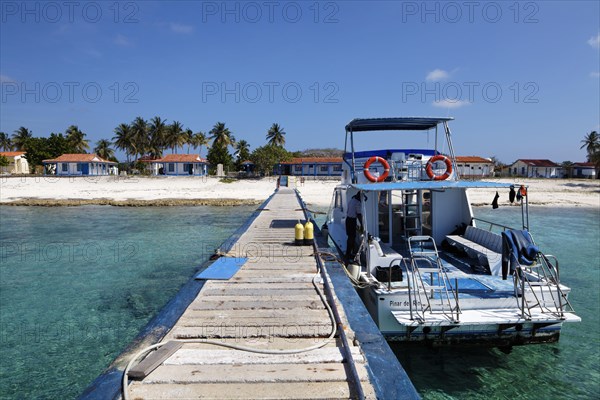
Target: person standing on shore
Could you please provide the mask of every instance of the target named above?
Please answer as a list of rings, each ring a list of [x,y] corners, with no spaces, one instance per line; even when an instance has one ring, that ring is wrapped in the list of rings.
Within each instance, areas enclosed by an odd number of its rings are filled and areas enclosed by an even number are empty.
[[[346,263],[349,263],[354,253],[354,249],[355,245],[357,228],[357,220],[360,219],[362,220],[361,210],[360,193],[356,193],[351,199],[348,203],[348,207],[347,212],[345,226],[346,224],[347,241],[347,245],[346,249],[345,258]]]

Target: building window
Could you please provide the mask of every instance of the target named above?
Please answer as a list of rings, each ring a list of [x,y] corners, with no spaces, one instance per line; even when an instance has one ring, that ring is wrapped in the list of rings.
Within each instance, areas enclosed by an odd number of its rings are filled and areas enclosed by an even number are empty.
[[[333,168],[334,171],[338,172],[342,171],[342,166],[340,165],[335,165]]]
[[[189,172],[190,168],[190,164],[183,164],[183,171],[187,173]]]
[[[68,164],[66,163],[61,164],[62,166],[62,171],[64,172],[68,172]]]
[[[294,167],[294,171],[297,172],[302,172],[302,167],[301,165],[297,165],[295,166]]]
[[[328,166],[321,166],[320,169],[321,172],[323,172],[327,173],[329,169]]]
[[[175,164],[173,163],[169,163],[168,166],[168,172],[174,172],[175,170]]]
[[[521,175],[525,175],[525,167],[521,167]]]
[[[81,164],[78,163],[76,166],[76,170],[77,172],[81,172],[82,168]]]

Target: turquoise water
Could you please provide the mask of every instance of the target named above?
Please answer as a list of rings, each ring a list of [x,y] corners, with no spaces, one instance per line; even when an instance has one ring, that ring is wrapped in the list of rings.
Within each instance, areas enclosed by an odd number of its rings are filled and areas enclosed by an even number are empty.
[[[600,395],[600,210],[587,208],[562,208],[540,207],[530,209],[530,230],[543,251],[557,256],[560,262],[561,281],[573,289],[570,300],[578,315],[584,320],[580,324],[564,324],[559,343],[514,347],[510,355],[495,349],[467,348],[450,348],[434,349],[394,346],[395,352],[421,395],[426,399],[597,399]],[[473,211],[478,217],[512,226],[515,217],[520,218],[520,207],[504,207],[496,210],[489,208],[477,208]]]
[[[177,291],[220,243],[246,220],[255,207],[218,208],[210,207],[126,208],[90,206],[69,208],[0,207],[0,399],[74,399],[114,358]],[[424,399],[597,399],[600,392],[600,213],[599,209],[532,207],[530,226],[536,240],[543,250],[556,255],[560,261],[562,281],[574,289],[570,298],[583,323],[565,325],[559,344],[516,347],[508,355],[494,349],[396,349],[398,356]],[[511,225],[520,208],[503,207],[497,210],[476,208],[477,216]]]
[[[0,207],[0,399],[67,399],[77,397],[90,382],[105,369],[121,351],[192,275],[197,267],[209,257],[217,246],[242,224],[256,207],[171,207],[123,208],[103,206],[79,207]]]

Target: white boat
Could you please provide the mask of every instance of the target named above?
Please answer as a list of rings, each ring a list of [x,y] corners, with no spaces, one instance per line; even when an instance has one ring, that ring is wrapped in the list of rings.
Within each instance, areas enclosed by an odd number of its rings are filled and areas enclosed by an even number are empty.
[[[359,228],[354,246],[357,250],[350,255],[346,268],[372,317],[388,340],[434,344],[481,344],[501,347],[533,343],[557,342],[564,322],[580,322],[568,300],[570,288],[560,283],[559,264],[556,258],[539,250],[528,231],[529,224],[527,187],[493,182],[460,180],[448,124],[453,118],[409,118],[353,119],[346,127],[345,151],[341,182],[335,189],[324,228],[341,255],[345,256],[347,244],[346,223],[349,200],[358,193],[360,202]],[[506,194],[512,186],[516,187],[516,203],[522,207],[517,229],[475,218],[470,204],[468,188],[494,188]],[[379,134],[397,140],[411,130],[434,143],[424,149],[387,149],[355,151],[355,135],[377,135],[371,131],[395,131]],[[370,142],[375,142],[375,136],[369,136]]]

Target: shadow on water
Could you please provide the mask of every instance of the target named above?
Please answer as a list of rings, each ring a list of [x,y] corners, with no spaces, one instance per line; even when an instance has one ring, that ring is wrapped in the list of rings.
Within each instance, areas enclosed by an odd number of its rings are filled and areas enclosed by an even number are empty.
[[[504,354],[497,350],[486,348],[458,347],[441,347],[433,348],[421,345],[394,343],[388,343],[415,385],[420,392],[425,388],[430,391],[439,391],[451,396],[457,396],[468,391],[480,391],[483,382],[477,377],[481,370],[489,370],[503,367],[506,361]]]
[[[589,398],[590,388],[582,387],[578,381],[571,378],[563,370],[565,354],[558,344],[545,344],[513,347],[510,352],[504,352],[496,348],[476,347],[449,347],[433,348],[420,345],[391,343],[389,344],[424,400],[440,399],[570,399]]]

